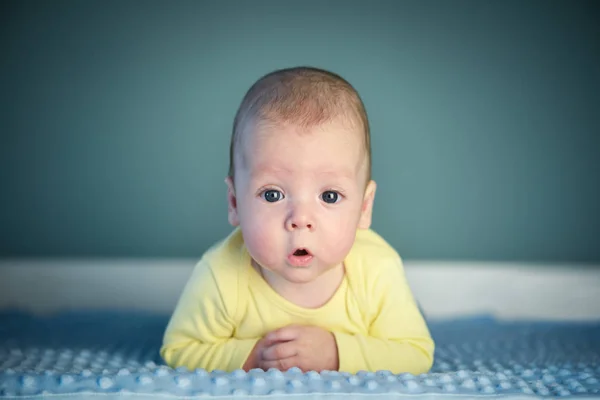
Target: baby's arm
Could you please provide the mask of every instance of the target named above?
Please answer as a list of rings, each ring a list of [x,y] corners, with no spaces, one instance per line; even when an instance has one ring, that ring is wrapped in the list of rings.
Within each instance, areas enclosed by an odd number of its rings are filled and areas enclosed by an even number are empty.
[[[434,343],[424,320],[415,302],[405,277],[400,259],[396,265],[382,267],[382,274],[374,280],[372,286],[367,288],[370,294],[369,299],[370,306],[373,316],[368,335],[353,335],[334,331],[339,355],[339,369],[343,371],[356,372],[360,370],[376,371],[381,370],[388,370],[394,373],[407,373],[418,374],[428,372],[433,364]]]
[[[259,339],[237,339],[232,337],[235,328],[232,316],[236,311],[238,295],[235,283],[224,282],[222,276],[216,279],[211,269],[206,263],[201,262],[196,267],[185,287],[165,332],[160,353],[167,364],[174,368],[182,366],[192,369],[202,368],[209,371],[217,369],[231,371],[241,368]],[[220,290],[224,287],[231,288],[231,291]]]

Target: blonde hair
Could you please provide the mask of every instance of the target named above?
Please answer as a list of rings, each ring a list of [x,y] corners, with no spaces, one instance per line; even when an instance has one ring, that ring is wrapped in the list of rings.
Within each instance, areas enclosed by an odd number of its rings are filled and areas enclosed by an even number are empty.
[[[364,147],[367,159],[367,180],[371,178],[371,152],[369,123],[364,105],[358,93],[351,84],[337,74],[321,69],[310,67],[295,67],[274,71],[262,77],[252,85],[245,95],[237,111],[234,121],[230,147],[229,177],[234,178],[236,148],[244,131],[248,126],[266,121],[291,123],[303,128],[308,128],[340,118],[345,123],[351,123],[364,132]]]

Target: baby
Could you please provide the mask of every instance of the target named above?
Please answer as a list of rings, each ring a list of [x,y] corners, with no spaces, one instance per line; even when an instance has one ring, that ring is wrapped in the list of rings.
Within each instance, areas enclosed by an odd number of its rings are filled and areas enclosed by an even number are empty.
[[[370,132],[366,111],[358,94],[348,82],[334,73],[314,68],[299,67],[275,71],[262,77],[247,92],[236,114],[231,141],[229,175],[226,179],[229,223],[235,227],[231,234],[208,250],[193,270],[166,329],[160,353],[167,364],[173,367],[226,371],[276,368],[282,370],[297,367],[304,371],[338,370],[348,372],[388,370],[394,373],[427,373],[433,364],[434,343],[405,278],[401,259],[395,250],[370,228],[376,185],[371,178]]]

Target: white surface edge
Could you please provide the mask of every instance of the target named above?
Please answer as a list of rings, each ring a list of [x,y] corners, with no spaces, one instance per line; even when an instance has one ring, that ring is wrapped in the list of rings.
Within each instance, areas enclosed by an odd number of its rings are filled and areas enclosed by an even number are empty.
[[[428,318],[449,318],[481,314],[490,314],[502,319],[573,320],[600,320],[600,269],[595,266],[504,263],[405,261],[405,270],[413,292]],[[64,310],[83,309],[131,309],[165,313],[171,312],[191,271],[197,260],[185,259],[129,259],[125,260],[111,259],[0,259],[0,309],[17,308],[40,314],[46,314]]]

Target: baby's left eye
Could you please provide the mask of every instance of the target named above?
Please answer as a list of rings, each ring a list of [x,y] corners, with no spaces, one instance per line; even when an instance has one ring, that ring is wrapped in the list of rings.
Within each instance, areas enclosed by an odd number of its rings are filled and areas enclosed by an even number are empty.
[[[334,191],[325,191],[321,196],[324,202],[331,204],[333,204],[337,202],[339,198],[339,193],[338,193]]]

